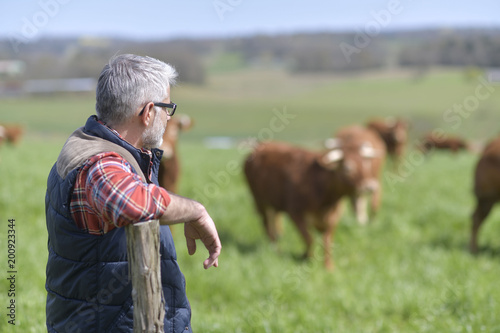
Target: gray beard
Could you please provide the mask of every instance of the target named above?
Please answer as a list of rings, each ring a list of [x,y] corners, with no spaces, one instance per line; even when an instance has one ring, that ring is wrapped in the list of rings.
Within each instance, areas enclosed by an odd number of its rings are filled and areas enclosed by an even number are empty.
[[[142,136],[143,147],[148,149],[157,148],[161,146],[163,142],[163,136],[165,129],[164,124],[158,119],[158,114],[157,112],[153,121],[153,126],[145,131]]]

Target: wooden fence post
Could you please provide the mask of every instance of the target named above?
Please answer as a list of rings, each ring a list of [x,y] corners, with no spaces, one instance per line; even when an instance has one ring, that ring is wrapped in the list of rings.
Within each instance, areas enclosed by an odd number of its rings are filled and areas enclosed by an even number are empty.
[[[134,325],[133,333],[164,333],[165,302],[161,283],[160,260],[159,248],[160,246],[160,231],[158,219],[146,222],[131,224],[126,226],[127,247],[129,266],[129,274],[132,280],[132,289]]]

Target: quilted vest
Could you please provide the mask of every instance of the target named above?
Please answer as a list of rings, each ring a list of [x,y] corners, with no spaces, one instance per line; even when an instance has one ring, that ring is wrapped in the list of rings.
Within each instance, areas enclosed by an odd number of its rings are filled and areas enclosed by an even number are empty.
[[[46,271],[46,288],[47,292],[46,315],[46,323],[48,332],[133,332],[133,303],[131,293],[132,287],[128,272],[127,250],[126,237],[124,228],[116,228],[103,235],[91,235],[78,228],[69,211],[73,188],[78,172],[86,160],[99,153],[112,151],[117,153],[130,163],[134,172],[142,177],[144,181],[157,183],[157,174],[162,151],[153,148],[153,164],[151,181],[145,177],[151,162],[150,156],[126,142],[97,121],[96,116],[91,116],[85,126],[74,132],[66,142],[48,177],[45,204],[48,235],[48,259]],[[165,301],[165,311],[164,332],[191,332],[190,318],[191,312],[185,289],[185,280],[176,261],[176,253],[169,226],[160,226],[161,279]]]

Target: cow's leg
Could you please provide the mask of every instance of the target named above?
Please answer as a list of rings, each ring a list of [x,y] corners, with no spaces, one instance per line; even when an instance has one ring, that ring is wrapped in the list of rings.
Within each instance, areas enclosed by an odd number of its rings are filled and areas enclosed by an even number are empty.
[[[377,183],[373,190],[372,195],[371,193],[370,213],[369,220],[372,221],[377,213],[380,206],[382,193],[381,188],[379,183]]]
[[[395,155],[390,155],[391,167],[393,171],[393,172],[397,172],[399,165],[400,167],[401,161],[401,160],[399,156]]]
[[[357,221],[361,224],[364,225],[366,224],[368,220],[367,207],[367,202],[366,195],[364,194],[361,194],[357,195],[352,195],[350,198],[352,206],[356,216]]]
[[[256,207],[257,211],[261,217],[261,218],[264,228],[265,231],[271,241],[274,241],[271,236],[269,230],[269,223],[268,219],[267,208],[260,203],[261,202],[256,201]]]
[[[324,259],[324,264],[327,270],[334,271],[334,263],[331,252],[332,242],[334,238],[336,227],[339,221],[341,216],[342,210],[340,203],[337,203],[337,205],[325,215],[325,224],[327,227],[323,232]]]
[[[397,172],[398,169],[401,164],[402,166],[402,164],[404,160],[404,149],[403,147],[398,145],[398,146],[395,151],[392,155],[393,167],[393,171]]]
[[[272,218],[272,212],[270,207],[266,207],[262,205],[257,204],[257,210],[261,216],[265,231],[267,235],[272,242],[276,242],[276,239],[271,231],[271,227],[270,225]]]
[[[478,232],[480,227],[490,212],[496,200],[488,200],[477,198],[477,205],[475,210],[472,216],[472,226],[470,242],[470,253],[477,253],[478,249],[477,240],[478,236]]]
[[[265,210],[264,217],[264,221],[266,228],[267,233],[272,242],[276,242],[282,232],[282,225],[280,215],[275,209],[271,207],[267,207]]]
[[[302,237],[305,244],[306,249],[303,256],[305,258],[310,258],[312,255],[312,247],[313,239],[310,233],[309,233],[307,221],[304,215],[299,213],[293,213],[289,215],[291,216],[290,217],[293,221],[298,229]]]

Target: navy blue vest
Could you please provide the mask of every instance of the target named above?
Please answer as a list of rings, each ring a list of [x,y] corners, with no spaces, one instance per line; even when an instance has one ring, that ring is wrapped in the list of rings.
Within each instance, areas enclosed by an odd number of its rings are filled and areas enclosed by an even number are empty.
[[[102,236],[91,235],[79,229],[71,217],[69,210],[73,187],[79,170],[84,161],[79,161],[75,167],[61,175],[60,172],[68,165],[61,165],[61,161],[67,162],[61,156],[66,149],[78,149],[74,146],[65,148],[48,176],[46,199],[46,218],[48,234],[48,255],[46,286],[47,293],[46,316],[48,332],[133,332],[133,304],[131,294],[132,287],[128,275],[127,246],[124,228],[116,228]],[[176,253],[169,226],[160,226],[161,277],[165,302],[165,311],[164,332],[191,332],[190,322],[191,312],[185,289],[185,280],[176,261]],[[143,175],[147,175],[151,160],[149,156],[120,138],[96,120],[96,116],[91,116],[81,131],[94,140],[78,141],[79,147],[97,145],[95,142],[103,141],[118,145],[118,150],[122,149],[135,159],[132,164],[140,167]],[[157,173],[162,152],[154,148],[153,155],[152,183],[157,184]]]

